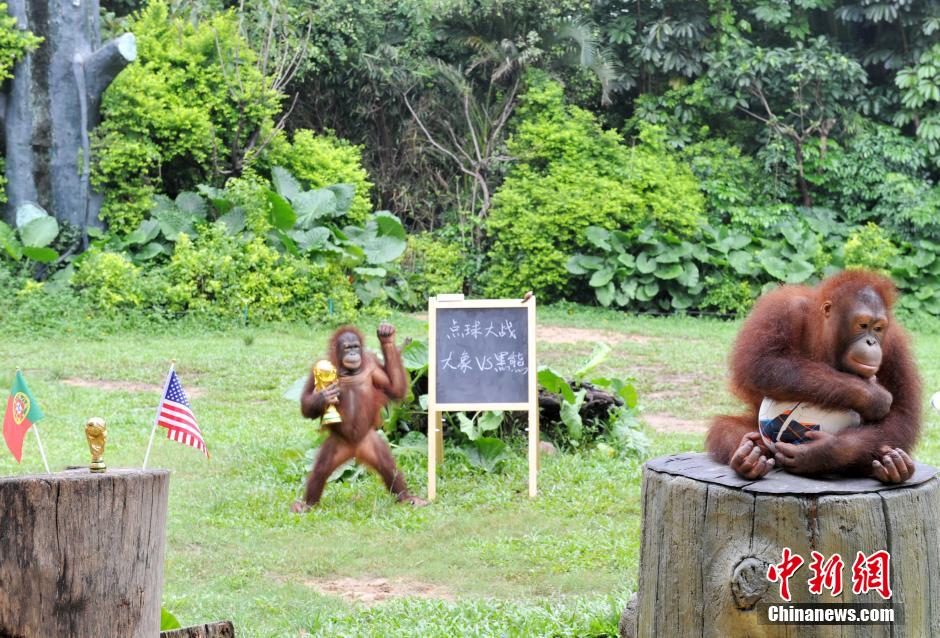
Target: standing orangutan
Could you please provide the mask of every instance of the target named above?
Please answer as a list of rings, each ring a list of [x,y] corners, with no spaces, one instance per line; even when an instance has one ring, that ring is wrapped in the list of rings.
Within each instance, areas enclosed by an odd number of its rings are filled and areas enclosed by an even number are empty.
[[[776,465],[799,475],[842,473],[870,476],[886,483],[904,483],[916,469],[909,455],[921,429],[921,386],[905,331],[894,322],[891,309],[898,292],[887,277],[864,271],[850,270],[832,276],[815,287],[783,286],[761,297],[740,330],[731,358],[731,388],[749,406],[749,413],[741,416],[718,416],[711,423],[705,446],[716,460],[730,465],[739,475],[753,480],[763,477]],[[812,430],[803,444],[781,443],[768,446],[758,433],[758,408],[764,397],[785,401],[803,401],[830,409],[853,410],[860,415],[861,424],[833,433]]]
[[[301,413],[312,420],[321,417],[328,406],[335,404],[343,421],[329,426],[330,434],[322,445],[306,484],[304,500],[293,503],[292,512],[303,512],[319,502],[328,477],[342,464],[353,458],[378,472],[388,488],[400,501],[424,506],[427,502],[410,494],[387,444],[375,431],[382,425],[381,408],[390,400],[401,400],[408,392],[408,380],[400,352],[395,345],[395,327],[383,322],[377,330],[384,360],[384,366],[373,353],[363,350],[364,338],[356,328],[349,326],[339,327],[330,340],[330,358],[338,373],[338,381],[321,391],[317,391],[315,377],[312,371],[301,395]]]

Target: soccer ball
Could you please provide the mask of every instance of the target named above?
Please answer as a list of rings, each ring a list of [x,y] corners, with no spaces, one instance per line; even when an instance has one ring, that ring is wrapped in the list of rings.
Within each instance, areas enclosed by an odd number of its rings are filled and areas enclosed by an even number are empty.
[[[829,433],[835,433],[845,428],[860,425],[860,415],[852,410],[829,410],[806,402],[780,401],[765,397],[759,409],[759,430],[765,443],[770,444],[779,442],[799,444],[806,441],[806,433],[813,430],[819,430]]]

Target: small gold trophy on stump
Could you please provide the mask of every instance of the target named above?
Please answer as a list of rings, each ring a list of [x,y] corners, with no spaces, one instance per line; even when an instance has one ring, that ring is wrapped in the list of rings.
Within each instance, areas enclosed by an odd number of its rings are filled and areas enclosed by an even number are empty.
[[[313,371],[315,382],[315,387],[317,391],[323,391],[337,380],[337,370],[329,360],[320,360],[315,365]],[[330,425],[342,422],[342,418],[335,405],[329,405],[321,418],[321,425]]]
[[[107,428],[104,420],[98,417],[93,417],[88,420],[85,426],[85,432],[92,458],[89,468],[91,472],[96,473],[105,472],[106,466],[103,460],[103,456],[107,437]]]

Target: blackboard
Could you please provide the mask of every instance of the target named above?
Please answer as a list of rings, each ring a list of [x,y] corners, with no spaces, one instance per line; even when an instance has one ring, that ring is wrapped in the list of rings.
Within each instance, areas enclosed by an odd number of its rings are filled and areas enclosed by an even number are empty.
[[[447,308],[444,303],[437,307],[433,318],[435,341],[434,355],[435,403],[440,404],[516,404],[530,402],[530,375],[536,374],[530,363],[528,308],[521,305],[517,307],[463,307]]]

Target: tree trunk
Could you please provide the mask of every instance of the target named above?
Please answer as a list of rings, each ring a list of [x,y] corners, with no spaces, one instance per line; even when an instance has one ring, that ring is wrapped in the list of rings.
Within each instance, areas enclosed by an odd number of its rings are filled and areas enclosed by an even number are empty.
[[[100,121],[101,96],[117,74],[137,56],[134,34],[126,34],[100,47],[98,0],[9,0],[9,13],[17,18],[18,26],[44,38],[38,49],[24,57],[14,68],[14,77],[4,87],[5,104],[4,123],[8,206],[6,217],[14,223],[17,207],[27,203],[38,204],[58,219],[83,228],[97,223],[102,198],[91,191],[89,183],[89,134]]]
[[[886,486],[872,479],[806,479],[777,470],[759,481],[747,481],[703,454],[687,453],[651,461],[644,467],[644,506],[639,579],[634,611],[627,607],[620,625],[622,636],[687,638],[780,638],[797,635],[802,638],[911,637],[940,636],[940,514],[940,484],[934,468],[919,464],[916,474],[902,486]],[[780,563],[784,546],[806,561],[789,582],[793,603],[888,603],[876,591],[853,595],[852,566],[859,551],[869,554],[884,549],[890,553],[891,602],[904,617],[895,625],[766,625],[767,610],[758,603],[782,604],[778,583],[767,580],[767,566]],[[820,595],[809,594],[808,581],[813,550],[828,558],[837,552],[844,561],[842,594],[836,598],[825,588]]]
[[[155,638],[159,635],[169,473],[164,470],[109,469],[100,475],[83,470],[0,479],[0,638]]]

